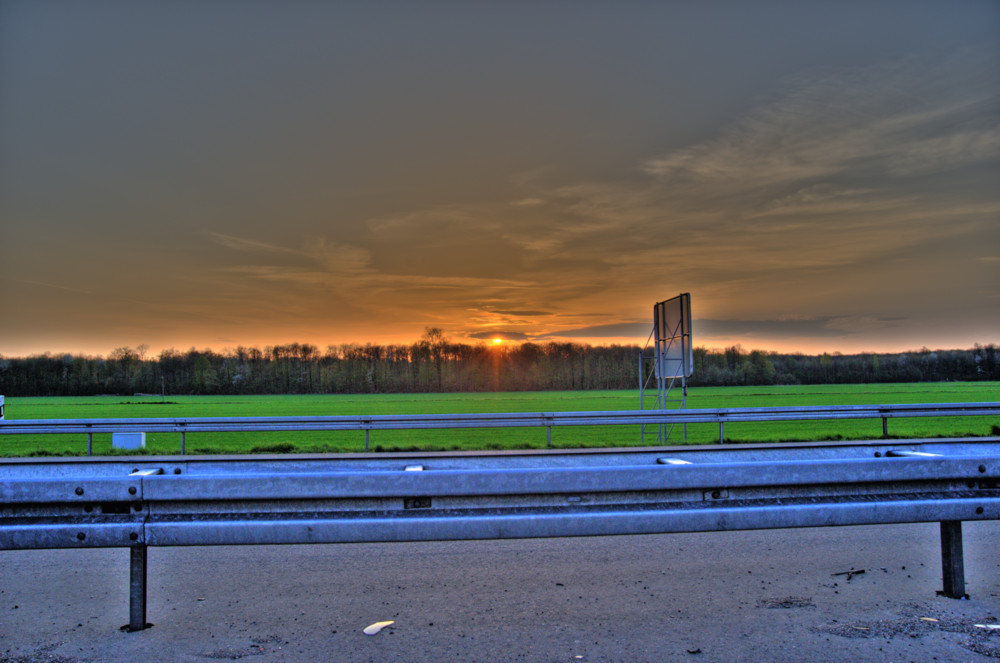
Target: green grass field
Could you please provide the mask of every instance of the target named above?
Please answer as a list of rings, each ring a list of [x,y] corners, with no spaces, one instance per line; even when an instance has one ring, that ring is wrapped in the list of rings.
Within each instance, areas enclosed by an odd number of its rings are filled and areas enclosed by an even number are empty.
[[[469,413],[478,412],[534,412],[638,409],[638,391],[609,391],[354,395],[196,396],[136,397],[6,398],[6,419],[161,418],[322,415]],[[969,402],[1000,400],[1000,382],[942,383],[704,388],[689,388],[687,408]],[[202,433],[186,435],[186,453],[313,452],[364,452],[364,432],[317,432],[237,433]],[[370,441],[371,451],[510,449],[546,448],[547,436],[544,428],[399,431],[372,431]],[[770,442],[808,440],[874,439],[882,436],[881,419],[857,420],[726,424],[726,442]],[[1000,422],[989,417],[890,419],[889,432],[891,437],[987,436]],[[553,427],[552,446],[558,448],[640,446],[638,426]],[[0,435],[0,455],[11,457],[37,455],[85,455],[87,441],[84,435]],[[147,434],[145,454],[179,454],[180,434]],[[717,443],[719,430],[716,424],[688,425],[687,444]],[[121,455],[121,450],[112,450],[110,434],[94,435],[94,455]],[[683,431],[678,427],[673,432],[668,443],[683,443]],[[647,433],[644,444],[657,445],[655,431]]]

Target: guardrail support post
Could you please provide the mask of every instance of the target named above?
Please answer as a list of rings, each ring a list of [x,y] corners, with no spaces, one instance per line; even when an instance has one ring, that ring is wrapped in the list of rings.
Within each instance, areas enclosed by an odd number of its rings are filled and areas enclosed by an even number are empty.
[[[141,631],[147,627],[146,619],[147,579],[147,545],[138,545],[130,547],[130,590],[129,623],[125,629],[129,632]]]
[[[887,439],[888,437],[887,422],[887,417],[883,415],[882,420],[882,435],[883,439]]]
[[[180,452],[181,455],[185,455],[186,439],[186,432],[182,431],[181,433],[181,437]]]
[[[87,433],[87,456],[92,456],[93,433]]]
[[[724,442],[724,423],[720,421],[719,426],[719,444],[723,444]]]
[[[941,536],[942,565],[943,577],[943,590],[941,595],[951,598],[959,599],[966,598],[964,572],[962,525],[962,521],[944,521],[940,522]]]

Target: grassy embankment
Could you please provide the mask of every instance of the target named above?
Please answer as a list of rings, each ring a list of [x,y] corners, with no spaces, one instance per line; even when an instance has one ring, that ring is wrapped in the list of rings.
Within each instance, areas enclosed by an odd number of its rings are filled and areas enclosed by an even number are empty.
[[[638,392],[625,391],[532,392],[452,394],[314,395],[262,396],[168,396],[165,403],[158,397],[6,398],[6,419],[157,418],[382,414],[403,413],[534,412],[638,409]],[[687,408],[743,407],[1000,401],[1000,382],[978,383],[939,383],[708,388],[689,388]],[[187,453],[240,453],[278,451],[311,452],[356,452],[364,450],[364,432],[190,433],[186,435]],[[372,431],[370,444],[372,451],[545,448],[547,430],[540,428],[393,431]],[[881,436],[881,419],[832,421],[731,423],[725,426],[726,442],[771,442],[801,440],[874,439]],[[1000,422],[988,417],[890,419],[889,430],[892,437],[988,436]],[[559,427],[552,429],[552,445],[557,448],[634,446],[641,444],[637,425],[601,427]],[[51,435],[17,436],[0,435],[0,456],[56,455],[85,455],[86,435]],[[146,454],[171,454],[180,452],[180,433],[146,434]],[[688,444],[710,444],[719,441],[717,424],[689,425]],[[111,434],[96,434],[93,441],[94,455],[112,455]],[[682,432],[678,426],[669,443],[682,443]],[[645,444],[656,444],[655,431],[647,432]]]

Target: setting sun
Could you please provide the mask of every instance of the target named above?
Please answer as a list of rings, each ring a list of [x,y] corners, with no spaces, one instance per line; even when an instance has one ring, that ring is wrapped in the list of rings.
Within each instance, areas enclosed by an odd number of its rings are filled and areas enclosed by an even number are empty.
[[[496,345],[500,344],[503,342],[501,338],[494,338],[493,340],[492,338],[492,343]]]

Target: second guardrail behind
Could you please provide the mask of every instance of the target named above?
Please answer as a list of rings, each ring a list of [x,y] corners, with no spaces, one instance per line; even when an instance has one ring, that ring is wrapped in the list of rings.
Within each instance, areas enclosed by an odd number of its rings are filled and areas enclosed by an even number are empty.
[[[888,437],[888,419],[909,417],[1000,416],[1000,402],[975,402],[969,403],[897,404],[825,406],[782,406],[778,407],[551,412],[348,415],[322,416],[76,419],[0,420],[0,434],[86,434],[88,438],[88,455],[92,455],[92,435],[99,433],[176,433],[182,434],[181,453],[184,453],[184,435],[194,432],[365,431],[367,452],[371,430],[396,430],[546,427],[551,447],[551,429],[558,426],[659,425],[701,423],[717,423],[720,428],[719,442],[724,441],[724,424],[733,422],[789,421],[881,418],[883,425],[883,437]]]

